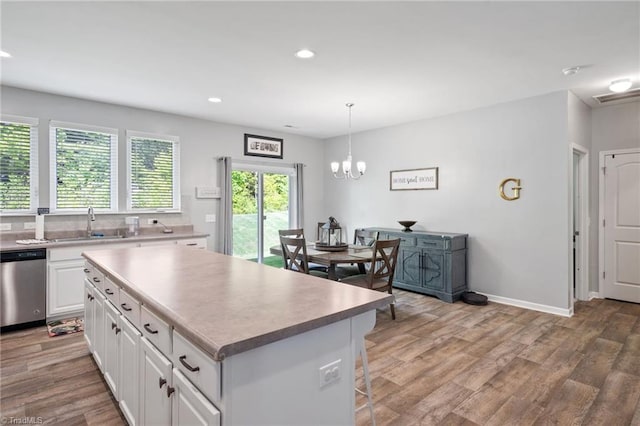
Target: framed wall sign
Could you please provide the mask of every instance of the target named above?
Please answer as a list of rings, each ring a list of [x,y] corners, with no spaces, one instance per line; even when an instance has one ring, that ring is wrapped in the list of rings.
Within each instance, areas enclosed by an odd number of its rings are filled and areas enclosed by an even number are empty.
[[[390,190],[417,190],[438,189],[438,167],[431,168],[415,169],[390,171]]]
[[[283,139],[274,138],[249,134],[244,134],[244,155],[251,156],[266,157],[283,159]]]

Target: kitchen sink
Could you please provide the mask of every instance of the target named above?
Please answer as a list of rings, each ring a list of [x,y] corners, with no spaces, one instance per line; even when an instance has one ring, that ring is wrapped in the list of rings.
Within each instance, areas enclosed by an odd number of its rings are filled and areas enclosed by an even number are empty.
[[[64,238],[60,238],[51,240],[51,241],[56,242],[63,242],[86,241],[108,240],[121,239],[125,236],[120,236],[116,235],[117,236],[90,236],[92,237],[84,236]]]

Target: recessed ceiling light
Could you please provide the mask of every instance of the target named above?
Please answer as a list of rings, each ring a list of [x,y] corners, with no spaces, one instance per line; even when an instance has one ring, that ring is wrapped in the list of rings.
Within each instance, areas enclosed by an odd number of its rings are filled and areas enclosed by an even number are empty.
[[[628,79],[621,79],[613,81],[610,83],[609,88],[612,92],[619,93],[627,91],[632,85],[632,84],[631,80],[627,78]]]
[[[222,101],[222,99],[218,97],[209,97],[208,100],[209,102],[214,103],[221,103]]]
[[[295,53],[295,56],[302,59],[307,59],[311,58],[315,56],[315,54],[313,51],[306,49],[301,49]]]
[[[5,58],[9,58],[13,56],[7,52],[3,51],[0,51],[0,57]]]

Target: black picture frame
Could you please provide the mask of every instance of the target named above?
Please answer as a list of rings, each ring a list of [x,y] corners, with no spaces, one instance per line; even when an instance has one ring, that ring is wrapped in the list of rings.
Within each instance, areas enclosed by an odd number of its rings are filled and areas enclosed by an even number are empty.
[[[244,134],[244,156],[251,156],[283,159],[283,139],[263,136],[250,134]]]

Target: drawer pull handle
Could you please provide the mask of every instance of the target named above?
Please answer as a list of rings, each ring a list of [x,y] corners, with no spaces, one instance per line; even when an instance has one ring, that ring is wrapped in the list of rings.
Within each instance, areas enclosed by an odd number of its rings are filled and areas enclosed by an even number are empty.
[[[151,334],[157,334],[158,332],[158,330],[154,330],[150,328],[150,323],[146,323],[148,324],[144,324],[144,329]]]
[[[121,306],[123,309],[124,310],[128,312],[133,310],[131,309],[133,308],[129,308],[126,303],[122,303]]]
[[[196,243],[188,243],[185,245],[190,246],[195,246],[198,244]]]
[[[90,271],[89,269],[85,268],[84,267],[84,272],[87,273],[91,272]]]
[[[92,301],[96,298],[90,295],[89,298],[90,301]]]
[[[90,300],[91,300],[91,295],[89,294],[87,294],[87,299]]]
[[[184,356],[180,356],[179,359],[183,366],[192,372],[196,372],[200,370],[199,367],[193,367],[190,365],[185,361],[187,357],[186,355],[182,355]]]
[[[100,282],[100,279],[96,278],[98,277],[93,277],[93,281],[97,283]]]
[[[168,386],[167,389],[167,397],[170,397],[173,392],[174,394],[175,388]]]
[[[105,288],[105,293],[109,295],[113,295],[114,294],[112,290],[111,292],[111,290],[107,288],[106,290]]]
[[[112,331],[115,327],[116,329],[117,324],[114,322],[112,322],[111,327]]]
[[[159,379],[159,388],[162,388],[167,382],[167,380],[161,377]]]
[[[121,328],[117,327],[115,329],[115,334],[117,335],[121,330]]]

